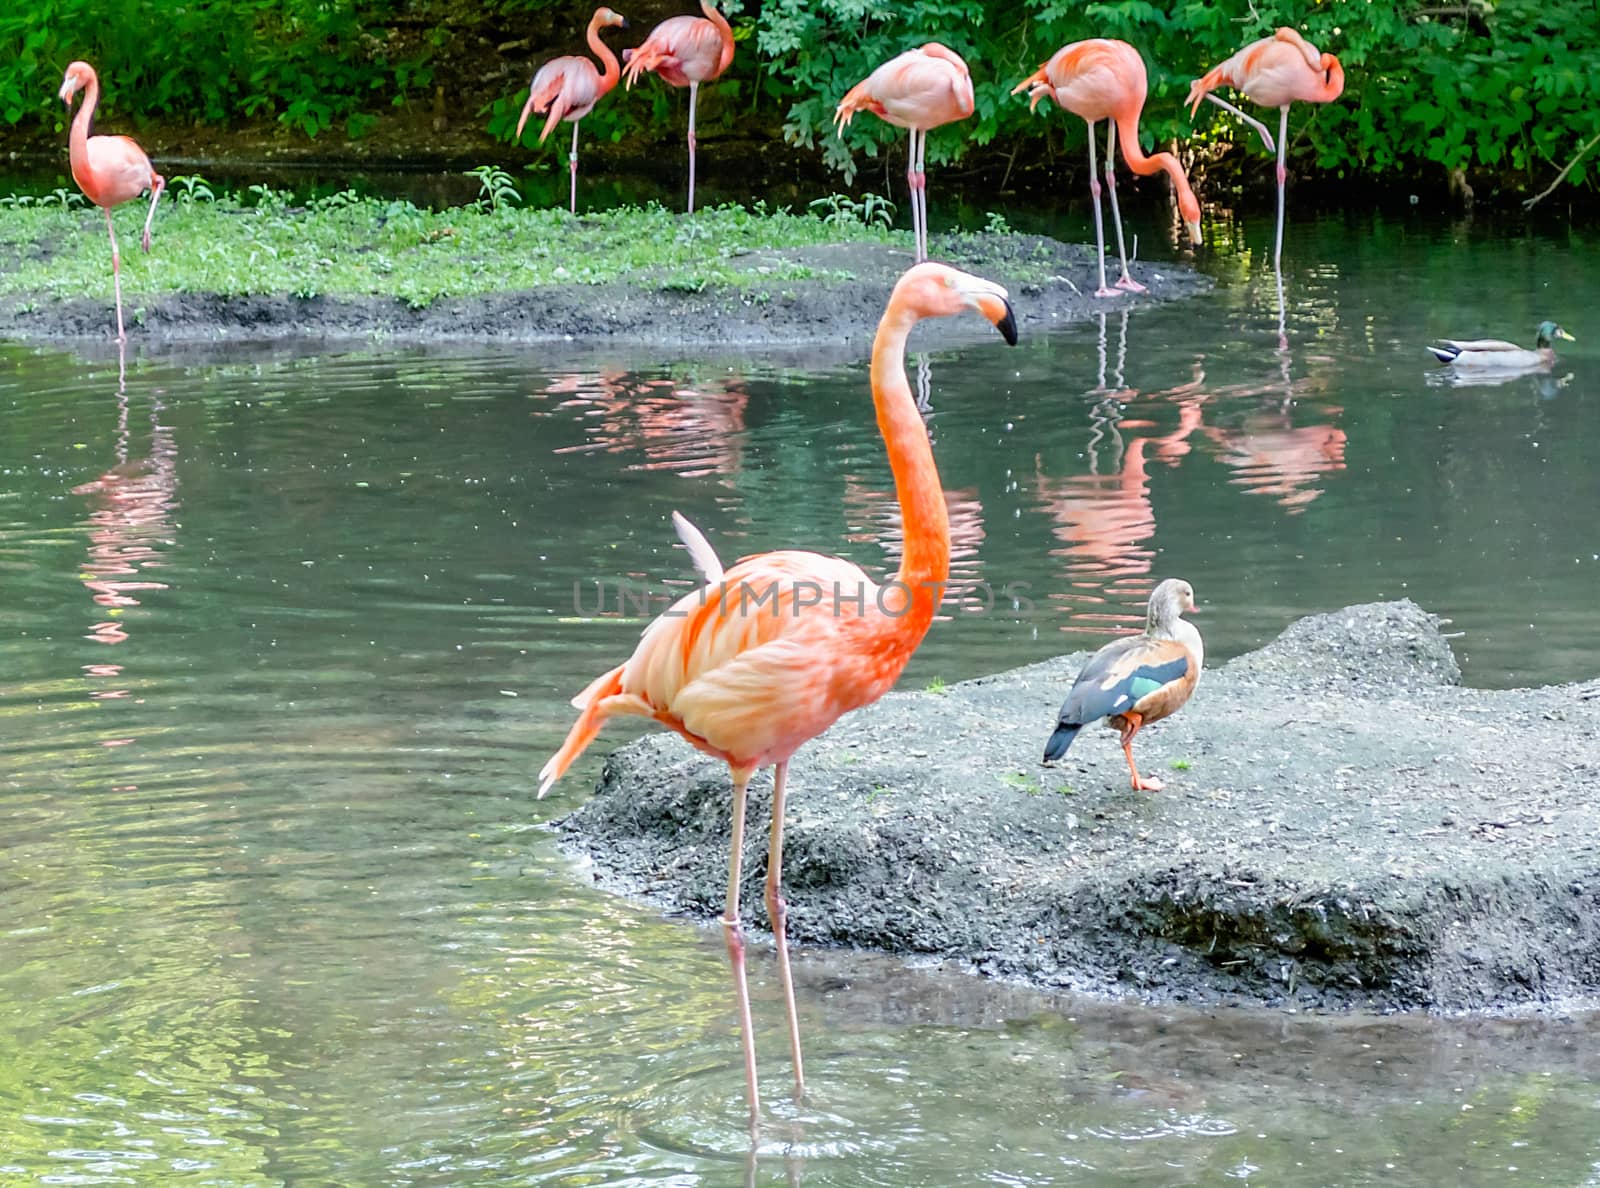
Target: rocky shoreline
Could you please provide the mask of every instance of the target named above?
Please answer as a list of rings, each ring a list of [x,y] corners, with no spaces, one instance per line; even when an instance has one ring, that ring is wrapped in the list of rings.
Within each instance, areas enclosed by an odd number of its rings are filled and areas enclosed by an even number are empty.
[[[897,693],[841,722],[793,761],[784,871],[792,941],[943,957],[997,978],[1153,1001],[1372,1011],[1497,1011],[1572,1004],[1600,990],[1600,683],[1500,691],[1465,689],[1438,620],[1410,602],[1365,605],[1297,621],[1270,645],[1206,673],[1187,708],[1140,735],[1141,767],[1168,779],[1165,792],[1133,794],[1114,734],[1096,729],[1050,768],[1039,760],[1057,705],[1085,656],[1066,656],[932,692]],[[726,770],[665,732],[628,744],[608,758],[596,795],[555,827],[604,885],[688,913],[715,915],[725,890],[729,816]],[[771,780],[764,774],[750,788],[746,921],[765,926],[760,891]]]
[[[270,341],[294,338],[339,340],[379,338],[402,343],[449,342],[563,343],[604,345],[781,347],[814,344],[848,345],[866,351],[894,280],[913,262],[910,251],[873,242],[747,252],[728,261],[751,278],[742,286],[709,286],[699,291],[652,285],[646,277],[628,283],[570,284],[438,300],[416,309],[397,297],[362,295],[299,297],[286,294],[235,296],[200,293],[142,294],[130,286],[125,293],[130,347],[172,343]],[[1189,297],[1212,290],[1213,280],[1182,264],[1134,263],[1133,274],[1150,291],[1097,301],[1093,249],[1032,235],[982,233],[931,237],[932,257],[982,274],[1010,288],[1023,334],[1086,318],[1093,313]],[[112,324],[107,300],[26,295],[0,297],[0,337],[26,341],[110,339]],[[792,271],[795,265],[813,274],[805,279],[764,279],[767,272]]]

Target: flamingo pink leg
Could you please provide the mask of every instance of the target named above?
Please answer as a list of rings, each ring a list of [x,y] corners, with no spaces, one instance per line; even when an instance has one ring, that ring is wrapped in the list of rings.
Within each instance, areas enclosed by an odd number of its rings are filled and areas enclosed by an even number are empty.
[[[1204,96],[1208,100],[1239,118],[1257,131],[1264,145],[1269,152],[1276,152],[1276,147],[1274,141],[1266,126],[1243,111],[1219,97],[1213,93],[1209,92]]]
[[[571,177],[570,186],[570,210],[575,216],[576,210],[576,184],[578,165],[578,134],[580,121],[574,121],[572,144],[569,156],[569,164]]]
[[[919,262],[928,259],[928,213],[926,193],[925,154],[927,129],[920,129],[913,132],[916,139],[916,165],[915,200],[917,205],[920,234],[918,254],[917,258]]]
[[[774,934],[780,975],[783,983],[796,1090],[796,1100],[803,1099],[805,1090],[802,1053],[794,990],[786,938],[786,904],[781,893],[782,847],[787,760],[775,766],[771,811],[772,815],[765,898],[770,923]]]
[[[117,341],[122,344],[126,341],[120,292],[120,255],[114,231],[110,207],[104,207],[112,255],[118,334]]]
[[[151,238],[151,230],[156,207],[164,188],[164,179],[159,175],[153,175],[151,185],[152,196],[143,231],[142,242],[142,248],[147,254],[150,250]]]
[[[1274,257],[1275,272],[1281,269],[1281,254],[1285,217],[1285,193],[1286,175],[1287,124],[1290,106],[1286,104],[1281,107],[1280,126],[1278,141],[1278,160],[1276,173],[1278,190],[1278,213]]]
[[[688,165],[688,193],[687,212],[693,215],[696,168],[696,141],[695,128],[698,82],[691,81],[689,85],[689,108],[687,140],[689,158]]]
[[[1105,250],[1102,213],[1100,197],[1101,187],[1097,171],[1094,124],[1091,120],[1088,124],[1088,148],[1090,163],[1090,182],[1096,234],[1097,255],[1099,274],[1099,286],[1093,295],[1098,298],[1114,297],[1119,295],[1118,291],[1107,286],[1105,274]]]
[[[733,793],[733,814],[729,880],[726,909],[721,921],[723,928],[735,985],[747,1084],[750,1125],[753,1133],[759,1125],[759,1100],[752,1020],[745,965],[745,946],[739,911],[742,848],[745,818],[747,775],[735,778]]]
[[[1116,123],[1112,120],[1107,120],[1108,127],[1105,168],[1106,184],[1110,199],[1113,219],[1116,229],[1117,239],[1122,266],[1122,275],[1115,287],[1131,293],[1146,292],[1146,287],[1131,278],[1117,196],[1114,165],[1115,153]]]

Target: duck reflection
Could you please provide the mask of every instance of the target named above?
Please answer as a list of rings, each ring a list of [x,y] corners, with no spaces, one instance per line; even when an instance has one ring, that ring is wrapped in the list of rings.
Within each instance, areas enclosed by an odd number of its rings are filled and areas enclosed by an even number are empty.
[[[79,577],[106,616],[92,626],[87,638],[106,645],[122,644],[130,637],[122,612],[140,604],[138,593],[167,588],[167,584],[152,577],[174,542],[170,514],[177,505],[176,447],[170,429],[160,423],[161,405],[153,398],[150,405],[150,441],[144,455],[130,458],[129,402],[125,392],[119,388],[115,465],[97,478],[73,488],[72,493],[88,500],[89,548]],[[97,677],[118,677],[123,666],[109,662],[84,665],[87,674]],[[91,694],[100,700],[127,697],[127,689],[112,689]]]
[[[641,452],[644,458],[629,469],[667,471],[686,477],[736,474],[741,468],[748,391],[743,376],[731,375],[707,381],[686,382],[670,378],[648,379],[621,369],[603,369],[599,372],[566,373],[555,377],[543,389],[553,395],[569,397],[559,407],[576,411],[584,419],[585,443],[556,451],[560,453],[606,452],[613,453]]]

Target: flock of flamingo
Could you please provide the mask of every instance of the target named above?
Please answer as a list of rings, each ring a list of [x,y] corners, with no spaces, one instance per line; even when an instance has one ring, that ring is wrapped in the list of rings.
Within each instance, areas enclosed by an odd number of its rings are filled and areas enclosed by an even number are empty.
[[[917,261],[895,284],[874,338],[869,383],[904,525],[902,561],[893,578],[881,585],[843,558],[792,549],[752,555],[726,568],[702,533],[675,512],[677,531],[706,582],[649,625],[630,658],[596,678],[572,700],[580,716],[539,777],[542,797],[614,716],[652,718],[727,765],[732,779],[731,850],[723,927],[737,994],[750,1123],[757,1127],[760,1107],[740,908],[747,787],[760,768],[774,769],[764,895],[784,991],[796,1096],[805,1094],[803,1062],[786,939],[782,870],[787,767],[798,749],[850,711],[873,703],[892,687],[932,624],[950,576],[951,527],[928,433],[905,370],[906,337],[920,320],[977,312],[1014,345],[1017,325],[1004,287],[942,264],[928,262],[924,143],[929,129],[972,115],[975,101],[969,68],[957,53],[933,42],[887,61],[839,100],[835,118],[839,133],[865,111],[910,132],[908,173]],[[1118,134],[1128,166],[1141,175],[1165,170],[1176,187],[1180,212],[1195,243],[1200,239],[1200,209],[1179,161],[1169,153],[1143,154],[1137,126],[1147,93],[1146,68],[1137,50],[1121,41],[1094,39],[1067,45],[1012,90],[1029,95],[1030,109],[1048,97],[1087,122],[1101,298],[1140,288],[1129,273],[1114,185],[1113,160]],[[1204,643],[1184,615],[1196,609],[1193,588],[1175,577],[1159,583],[1150,597],[1145,631],[1113,641],[1090,658],[1068,695],[1043,751],[1046,761],[1062,756],[1081,727],[1102,719],[1119,732],[1134,790],[1160,790],[1160,781],[1139,775],[1131,745],[1142,726],[1178,710],[1193,692],[1203,667]],[[697,87],[725,72],[735,52],[731,26],[709,0],[700,0],[704,16],[669,18],[619,62],[599,33],[627,22],[608,7],[595,10],[587,37],[603,68],[582,57],[559,57],[538,69],[518,124],[518,137],[531,114],[545,115],[541,143],[562,120],[573,123],[571,203],[575,211],[578,124],[624,75],[630,87],[645,72],[688,90],[688,210],[694,210]],[[1275,254],[1281,254],[1286,123],[1292,101],[1328,102],[1342,93],[1340,63],[1286,27],[1244,48],[1191,84],[1191,115],[1206,98],[1246,119],[1278,155],[1278,225]],[[87,96],[70,129],[71,172],[91,202],[105,209],[116,286],[118,340],[124,341],[118,253],[110,209],[150,190],[143,248],[164,182],[132,139],[88,135],[100,85],[91,67],[74,61],[59,93],[68,106],[81,88]],[[1107,285],[1094,126],[1107,120],[1105,176],[1123,266],[1115,287]],[[1281,112],[1278,135],[1211,92],[1223,85]]]
[[[1114,153],[1119,132],[1125,163],[1139,175],[1167,172],[1177,192],[1180,213],[1194,244],[1201,241],[1200,208],[1180,162],[1171,153],[1144,154],[1137,128],[1148,91],[1147,71],[1138,50],[1125,42],[1097,37],[1067,45],[1011,91],[1028,91],[1031,111],[1047,96],[1086,121],[1099,273],[1098,298],[1143,289],[1130,275],[1115,186]],[[535,72],[516,128],[519,140],[531,114],[545,115],[540,144],[563,121],[572,123],[570,210],[577,210],[578,131],[581,121],[625,77],[628,90],[646,72],[674,87],[688,87],[688,213],[694,212],[697,145],[695,131],[699,85],[720,77],[732,63],[736,46],[731,25],[710,0],[701,0],[702,16],[676,16],[659,23],[638,47],[623,50],[622,62],[600,36],[602,29],[627,27],[627,19],[608,7],[597,7],[587,27],[587,41],[601,65],[578,54],[553,58]],[[960,54],[932,41],[885,62],[840,99],[834,117],[839,135],[863,110],[909,132],[908,171],[916,261],[927,259],[926,137],[928,130],[972,116],[975,106],[971,72]],[[1192,116],[1206,99],[1235,114],[1255,128],[1270,152],[1275,143],[1266,126],[1214,94],[1216,88],[1230,85],[1255,103],[1281,109],[1277,148],[1278,218],[1274,260],[1280,261],[1284,216],[1285,161],[1288,111],[1293,101],[1330,102],[1342,93],[1345,76],[1336,56],[1319,51],[1287,26],[1247,46],[1193,82],[1188,99]],[[119,342],[126,342],[120,291],[120,257],[110,210],[149,191],[152,195],[141,244],[149,252],[151,226],[164,183],[139,145],[129,137],[89,135],[99,92],[99,79],[90,64],[77,60],[68,66],[58,97],[70,108],[79,89],[86,97],[71,125],[69,147],[72,175],[90,202],[104,209],[111,247]],[[1107,121],[1105,176],[1123,271],[1114,289],[1106,284],[1104,236],[1094,126]]]

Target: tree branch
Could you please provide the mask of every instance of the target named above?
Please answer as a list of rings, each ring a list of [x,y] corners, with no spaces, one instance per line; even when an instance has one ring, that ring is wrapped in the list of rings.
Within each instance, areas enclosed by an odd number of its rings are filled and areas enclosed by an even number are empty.
[[[1547,188],[1532,198],[1525,200],[1523,204],[1526,209],[1530,209],[1558,188],[1558,187],[1582,157],[1598,144],[1600,144],[1600,132],[1583,144]]]

